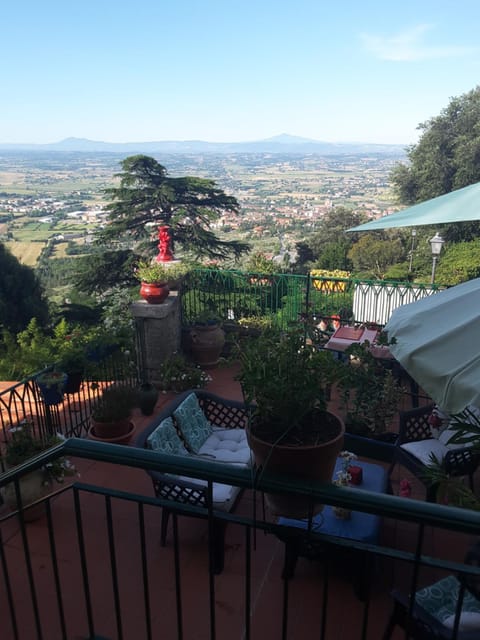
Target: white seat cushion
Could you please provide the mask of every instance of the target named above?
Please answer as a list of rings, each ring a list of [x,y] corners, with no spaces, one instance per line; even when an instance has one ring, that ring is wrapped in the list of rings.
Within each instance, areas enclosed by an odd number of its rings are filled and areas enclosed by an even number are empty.
[[[243,467],[247,467],[251,465],[251,451],[247,442],[246,433],[244,429],[225,429],[213,427],[213,431],[198,451],[198,455],[207,457],[218,462],[224,462],[239,465]]]
[[[461,613],[459,623],[459,630],[465,631],[470,630],[480,630],[480,613],[476,612],[465,611]],[[454,614],[447,617],[443,622],[446,627],[453,630],[455,618],[455,614]]]
[[[475,440],[475,434],[471,434],[472,436],[472,441],[464,443],[449,443],[450,438],[452,438],[457,432],[452,429],[446,429],[439,435],[439,441],[442,443],[450,450],[462,448],[469,447],[473,445]]]
[[[233,506],[236,498],[240,491],[240,487],[218,483],[214,482],[212,486],[213,506],[214,509],[220,510],[228,512]],[[205,480],[184,476],[179,476],[179,479],[201,487],[206,487],[209,483]]]
[[[403,449],[418,459],[424,464],[427,465],[431,464],[431,453],[441,462],[444,458],[448,450],[448,449],[443,443],[436,439],[432,438],[418,441],[410,442],[400,445],[402,449]]]

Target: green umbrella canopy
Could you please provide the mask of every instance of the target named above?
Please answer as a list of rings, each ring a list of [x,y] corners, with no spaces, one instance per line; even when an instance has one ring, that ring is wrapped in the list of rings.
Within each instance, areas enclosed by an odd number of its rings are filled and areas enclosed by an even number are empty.
[[[445,194],[389,215],[349,229],[348,232],[371,231],[401,227],[419,226],[480,220],[480,182]]]
[[[479,320],[480,312],[480,277],[463,283],[417,301],[395,309],[384,329],[387,333],[389,339],[395,339],[395,343],[389,346],[391,353],[439,406],[444,410],[451,413],[461,412],[468,404],[480,407],[480,328]]]

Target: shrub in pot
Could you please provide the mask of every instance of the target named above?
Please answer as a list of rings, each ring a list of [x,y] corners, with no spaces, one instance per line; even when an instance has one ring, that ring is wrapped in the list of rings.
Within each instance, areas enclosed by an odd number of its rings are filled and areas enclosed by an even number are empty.
[[[63,402],[63,396],[68,377],[66,373],[62,371],[50,370],[41,373],[35,377],[35,381],[41,392],[45,405],[55,405]]]
[[[133,433],[135,427],[130,419],[132,410],[136,403],[137,399],[137,395],[136,390],[127,385],[114,385],[105,388],[101,394],[92,405],[91,414],[91,426],[89,432],[89,436],[93,439],[97,439],[109,442],[122,442],[128,440]]]
[[[343,406],[344,416],[347,431],[351,434],[388,440],[389,424],[399,409],[399,403],[403,393],[403,388],[393,375],[392,371],[387,369],[371,352],[369,342],[352,344],[345,352],[348,360],[341,369],[338,387]]]
[[[165,301],[169,294],[168,280],[169,280],[168,268],[161,263],[155,262],[140,262],[134,274],[141,283],[140,294],[149,304],[160,304]]]
[[[213,312],[206,310],[198,315],[190,332],[190,347],[194,361],[199,365],[207,368],[216,366],[218,363],[225,344],[225,332],[221,326],[221,322],[218,316]]]
[[[56,483],[63,483],[66,477],[76,475],[76,469],[69,459],[63,457],[59,457],[39,468],[23,476],[19,480],[22,504],[24,508],[33,502],[37,501],[51,493]],[[3,459],[4,464],[8,468],[16,467],[37,455],[45,450],[58,444],[65,438],[57,433],[42,440],[34,435],[32,424],[25,420],[17,426],[9,429]],[[14,482],[5,486],[2,491],[2,495],[5,502],[11,509],[19,508]],[[45,513],[42,504],[31,507],[24,512],[25,521],[32,521]]]
[[[252,405],[247,437],[255,456],[256,464],[274,474],[284,474],[296,479],[331,482],[337,456],[343,445],[344,425],[342,420],[327,410],[328,387],[338,378],[339,365],[331,352],[318,350],[306,342],[302,330],[294,330],[282,334],[270,329],[251,342],[243,343],[239,352],[240,372],[237,378],[241,384],[246,404]],[[297,518],[308,517],[310,507],[308,499],[287,496],[269,495],[267,501],[274,514]],[[314,512],[320,512],[323,505],[314,505]]]

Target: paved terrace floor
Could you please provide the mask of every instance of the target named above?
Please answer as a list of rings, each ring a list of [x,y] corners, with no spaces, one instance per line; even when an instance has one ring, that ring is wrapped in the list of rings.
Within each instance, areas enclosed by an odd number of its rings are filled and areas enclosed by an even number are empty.
[[[147,638],[146,630],[136,505],[112,500],[120,600],[123,613],[123,639],[132,640]],[[184,639],[201,640],[210,638],[208,619],[207,523],[199,519],[180,518],[181,551]],[[257,533],[255,547],[252,554],[251,639],[272,640],[280,638],[280,622],[283,593],[282,573],[284,545],[275,536]],[[115,624],[107,543],[107,528],[102,499],[94,494],[82,498],[82,515],[90,576],[90,584],[97,635],[114,640],[119,637]],[[160,546],[160,509],[147,506],[145,514],[153,629],[153,639],[176,639],[175,588],[172,537],[170,533],[165,549]],[[72,514],[72,497],[68,491],[56,498],[52,505],[59,565],[66,616],[67,637],[76,640],[87,637],[84,602],[75,585],[82,583],[76,529]],[[215,578],[215,593],[217,636],[220,640],[243,640],[245,588],[244,566],[245,536],[241,528],[228,525],[224,573]],[[321,606],[323,595],[323,576],[321,562],[299,559],[295,575],[290,584],[290,604],[288,639],[320,638]],[[326,638],[330,640],[359,638],[364,605],[354,595],[348,568],[339,567],[330,578]],[[31,640],[37,638],[26,579],[23,567],[22,537],[18,519],[0,521],[0,530],[12,582],[20,639]],[[58,622],[47,614],[47,606],[55,597],[50,558],[47,519],[43,517],[26,526],[45,639],[50,640],[61,638]],[[81,482],[153,496],[151,481],[143,471],[103,463],[77,460]],[[407,575],[387,561],[382,561],[376,568],[369,613],[369,640],[380,639],[390,611],[389,589],[405,582]],[[469,541],[456,534],[427,530],[428,548],[446,558],[461,559]],[[383,540],[398,548],[412,549],[415,539],[415,526],[384,519],[382,527]],[[220,368],[210,371],[213,379],[208,390],[228,398],[241,399],[240,387],[234,379],[235,368]],[[409,478],[413,488],[413,497],[424,499],[424,487],[404,470],[396,468],[392,476],[393,492],[398,495],[399,480]],[[8,617],[4,584],[0,588],[0,640],[9,640],[15,637],[6,622]],[[247,490],[238,508],[237,513],[251,514],[253,497]],[[133,418],[138,432],[153,419],[136,413]],[[172,396],[160,395],[155,411],[159,411]],[[404,638],[398,629],[393,640]]]

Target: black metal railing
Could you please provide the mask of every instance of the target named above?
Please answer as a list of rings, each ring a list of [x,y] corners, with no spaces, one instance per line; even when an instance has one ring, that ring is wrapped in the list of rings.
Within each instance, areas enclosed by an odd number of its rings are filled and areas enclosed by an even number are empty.
[[[88,430],[92,404],[101,392],[103,387],[112,383],[138,385],[138,376],[135,364],[131,360],[133,356],[118,349],[89,362],[86,368],[79,388],[73,392],[64,393],[62,401],[56,404],[48,405],[35,381],[40,372],[32,375],[0,392],[0,447],[9,437],[9,429],[14,428],[26,422],[30,424],[34,435],[43,438],[56,432],[68,437],[74,436],[79,437],[84,436]],[[48,366],[43,372],[51,370]]]
[[[306,626],[311,637],[334,639],[340,637],[380,639],[391,609],[390,588],[403,586],[407,592],[445,575],[459,572],[480,577],[480,569],[463,564],[461,549],[480,534],[480,513],[354,489],[343,489],[329,485],[309,486],[284,478],[182,456],[169,456],[149,451],[73,438],[0,477],[0,488],[14,482],[20,494],[20,478],[60,456],[106,465],[109,481],[100,486],[88,483],[86,478],[44,500],[43,524],[26,522],[27,508],[0,519],[0,560],[1,572],[0,613],[3,638],[142,638],[304,638]],[[284,542],[293,532],[264,516],[255,497],[264,491],[304,495],[321,502],[382,516],[382,536],[378,544],[364,544],[329,535],[328,541],[308,528],[294,531],[308,544],[328,543],[328,551],[319,553],[321,576],[308,567],[293,578],[281,579]],[[216,512],[211,505],[204,508],[153,499],[145,468],[200,478],[211,488],[213,481],[243,487],[246,501],[237,513]],[[212,540],[214,518],[228,522],[229,558],[222,576],[213,575],[214,544]],[[341,569],[341,558],[348,558],[352,548],[366,560],[362,571],[373,572],[360,595],[352,587],[352,564]],[[160,510],[164,505],[173,513],[173,528],[166,548],[160,548]],[[196,561],[191,554],[192,547],[197,550]]]

